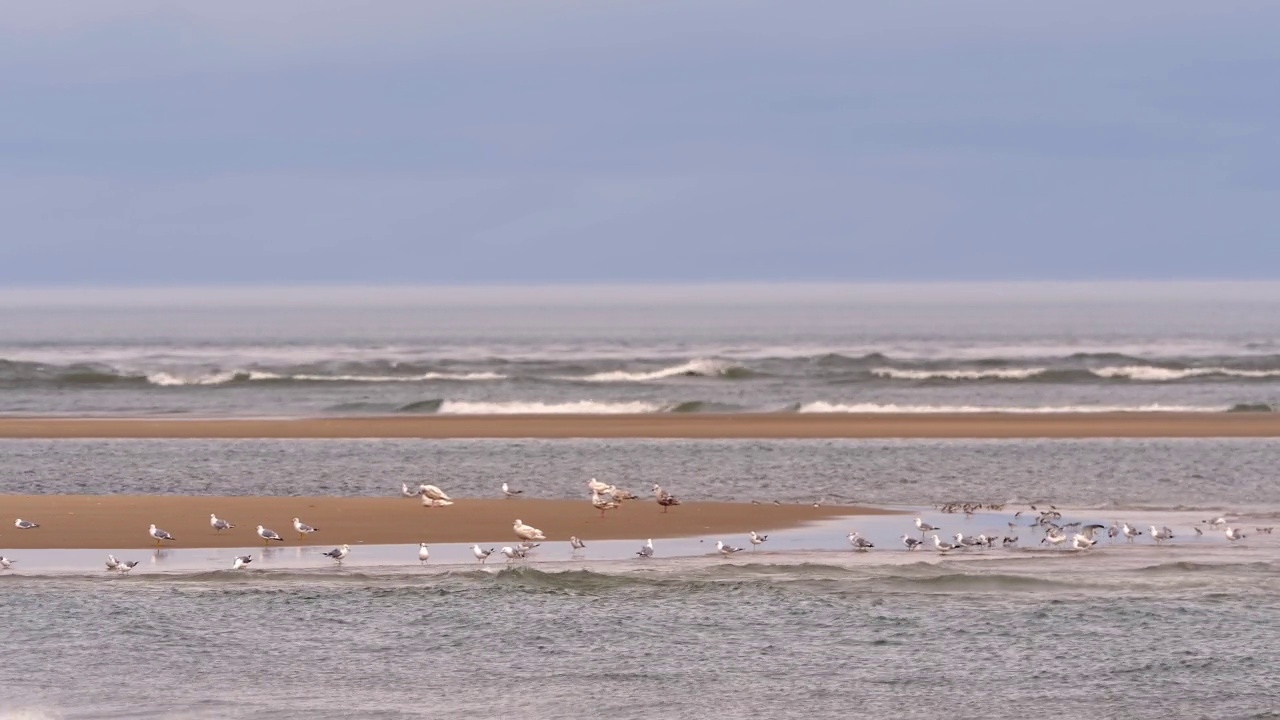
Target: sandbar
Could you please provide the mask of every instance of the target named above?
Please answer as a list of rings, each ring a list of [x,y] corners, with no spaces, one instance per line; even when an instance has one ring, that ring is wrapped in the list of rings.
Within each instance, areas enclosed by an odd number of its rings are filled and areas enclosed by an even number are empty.
[[[572,534],[590,540],[687,537],[711,534],[733,535],[741,543],[748,532],[783,529],[845,516],[891,513],[895,511],[869,507],[801,504],[687,502],[664,513],[652,499],[632,501],[603,517],[587,500],[511,499],[459,499],[450,507],[424,508],[417,498],[363,497],[51,495],[0,495],[5,525],[0,526],[0,549],[136,549],[156,546],[147,531],[152,522],[177,539],[164,545],[183,548],[249,547],[262,544],[255,531],[258,523],[279,533],[285,540],[271,545],[478,543],[490,546],[518,543],[511,526],[517,518],[544,531],[549,541],[566,541]],[[295,515],[318,531],[302,540],[291,525]],[[210,512],[236,525],[235,529],[219,532],[209,527]],[[21,531],[12,524],[17,517],[41,524],[39,528]]]
[[[1125,413],[1089,413],[813,414],[789,413],[592,415],[492,415],[295,418],[211,418],[205,419],[14,417],[0,417],[0,438],[480,438],[732,438],[755,439],[813,438],[1117,438],[1280,437],[1280,413],[1189,413],[1133,412]]]

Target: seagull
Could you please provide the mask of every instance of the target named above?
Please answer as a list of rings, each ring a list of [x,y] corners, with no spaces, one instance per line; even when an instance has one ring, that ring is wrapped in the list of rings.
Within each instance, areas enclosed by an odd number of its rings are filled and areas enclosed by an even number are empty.
[[[603,493],[607,492],[610,486],[604,483],[599,481],[595,478],[591,478],[587,484],[588,489],[597,493]]]
[[[523,490],[511,490],[506,482],[503,482],[501,488],[503,494],[507,497],[514,497],[518,495],[523,493]]]
[[[596,509],[600,510],[600,514],[603,519],[605,512],[619,507],[619,503],[613,499],[606,499],[598,493],[593,492],[591,499],[591,503]]]
[[[523,554],[517,549],[510,546],[505,546],[500,549],[500,553],[507,557],[509,563],[519,558],[523,558]]]
[[[149,533],[152,538],[156,540],[157,547],[160,545],[162,540],[176,541],[174,537],[167,532],[158,528],[152,523],[149,528]]]
[[[654,548],[652,539],[648,539],[647,541],[636,554],[638,557],[645,558],[651,558],[654,554]]]
[[[605,492],[615,501],[620,503],[626,500],[633,500],[638,499],[638,496],[627,490],[618,488],[612,485],[608,485]]]
[[[348,555],[350,548],[348,544],[343,544],[341,547],[333,549],[326,553],[322,553],[323,555],[332,559],[339,563]]]
[[[268,544],[272,540],[283,542],[283,539],[274,531],[269,529],[265,529],[262,525],[258,525],[256,529],[258,536],[264,540],[264,546]]]
[[[934,534],[932,537],[937,550],[944,553],[949,551],[955,549],[955,546],[949,543],[941,541],[938,535]]]
[[[245,567],[252,562],[252,555],[245,555],[241,556],[237,556],[233,559],[232,570],[238,570]]]
[[[318,529],[301,522],[299,518],[296,517],[292,519],[293,528],[299,533],[299,538],[302,539],[309,534],[317,531]]]
[[[586,547],[585,543],[582,540],[575,536],[571,536],[570,540],[570,544],[573,552],[575,553],[582,550]]]
[[[216,531],[220,531],[228,529],[232,529],[236,526],[222,519],[219,519],[216,515],[211,513],[210,518],[210,526]]]
[[[922,521],[922,518],[918,517],[915,520],[915,525],[922,534],[930,532],[934,532],[940,530],[941,528],[936,527]]]
[[[472,550],[473,555],[483,564],[494,551],[493,549],[483,550],[477,545],[473,545]]]
[[[516,546],[517,551],[521,553],[522,557],[526,555],[529,552],[540,546],[540,543],[531,543],[523,540],[519,545]]]
[[[722,556],[727,557],[734,553],[741,551],[741,548],[731,546],[725,544],[718,539],[716,545],[718,551]]]
[[[414,491],[410,489],[407,483],[402,483],[401,493],[402,497],[410,498],[419,496],[421,494],[420,491]]]
[[[1228,540],[1234,542],[1245,538],[1247,536],[1243,533],[1228,526],[1225,531],[1225,535]]]
[[[1075,550],[1084,550],[1090,548],[1097,542],[1077,532],[1072,539],[1072,548]]]
[[[421,564],[425,564],[429,559],[429,555],[430,555],[427,543],[421,543],[418,552],[418,557]]]
[[[1158,544],[1159,544],[1174,537],[1172,530],[1167,527],[1163,527],[1158,529],[1153,525],[1149,527],[1151,538]]]
[[[984,544],[984,542],[974,539],[969,539],[964,537],[963,533],[957,532],[954,536],[954,544],[958,547],[966,548],[973,547]]]
[[[1142,532],[1135,527],[1130,526],[1126,523],[1122,523],[1121,532],[1128,542],[1132,543],[1135,537],[1142,535]]]
[[[1015,535],[1016,536],[1007,536],[1003,538],[1002,543],[1002,547],[1010,547],[1015,546],[1018,542],[1019,538]]]
[[[855,550],[864,551],[874,547],[874,544],[862,537],[856,531],[848,534],[847,537],[848,540]]]
[[[1222,525],[1226,525],[1227,519],[1223,516],[1219,516],[1212,519],[1205,521],[1201,521],[1208,523],[1212,527],[1216,527]]]
[[[522,520],[516,519],[513,524],[513,529],[517,537],[523,540],[545,540],[546,538],[542,531],[531,526],[523,524]]]
[[[758,534],[754,531],[750,531],[749,536],[749,541],[752,546],[752,550],[754,550],[756,546],[762,544],[768,540],[768,535],[764,535]]]
[[[671,506],[679,505],[680,501],[674,496],[662,489],[660,485],[655,483],[652,488],[658,504],[663,507],[663,512],[666,513]]]
[[[1060,532],[1056,532],[1051,528],[1045,535],[1040,544],[1049,543],[1056,547],[1059,546],[1067,540],[1066,535]]]
[[[16,561],[0,555],[0,570],[6,570],[10,568],[11,564]]]
[[[455,503],[451,500],[432,499],[423,494],[421,502],[423,507],[440,507],[449,506]]]
[[[122,573],[128,573],[135,567],[139,564],[139,561],[121,561],[117,569]]]
[[[1103,525],[1094,523],[1084,526],[1081,532],[1088,539],[1092,541],[1096,540],[1095,535],[1097,531],[1107,529]]]
[[[904,544],[910,552],[916,550],[924,543],[908,535],[904,534],[901,538]]]
[[[442,490],[436,486],[428,484],[422,484],[419,489],[419,493],[425,498],[433,500],[449,501],[452,499]]]
[[[24,530],[32,529],[40,527],[40,525],[36,523],[24,520],[20,518],[15,520],[15,526],[17,529]]]
[[[107,560],[105,564],[108,571],[113,571],[119,568],[120,563],[113,555],[109,554],[107,557]]]

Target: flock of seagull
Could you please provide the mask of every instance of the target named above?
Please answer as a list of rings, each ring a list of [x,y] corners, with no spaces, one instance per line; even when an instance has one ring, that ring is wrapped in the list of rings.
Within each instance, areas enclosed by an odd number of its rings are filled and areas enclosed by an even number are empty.
[[[1032,520],[1026,525],[1039,534],[1039,545],[1082,551],[1092,548],[1100,542],[1103,530],[1111,541],[1122,539],[1130,545],[1145,534],[1158,546],[1175,538],[1175,533],[1168,527],[1151,525],[1146,532],[1127,522],[1114,521],[1110,526],[1077,522],[1061,523],[1062,515],[1053,505],[1044,511],[1031,504],[1028,510],[1019,510],[1007,524],[1009,535],[954,533],[949,541],[941,539],[941,528],[916,517],[914,523],[920,537],[905,533],[899,538],[908,551],[915,551],[928,546],[930,539],[934,550],[943,553],[969,549],[992,548],[998,543],[1007,548],[1019,546],[1018,526],[1024,516]],[[470,551],[482,565],[497,551],[510,563],[525,559],[548,538],[541,530],[515,518],[512,529],[518,543],[495,549],[473,544]],[[635,494],[592,478],[587,484],[592,506],[603,514],[618,507],[624,502],[639,499]],[[402,483],[401,495],[408,498],[419,497],[424,507],[446,507],[455,503],[447,493],[435,485],[423,484],[414,490]],[[1001,512],[1005,504],[949,503],[938,507],[943,514],[962,513],[967,517],[984,510]],[[1226,515],[1200,521],[1212,531],[1222,531],[1225,538],[1232,543],[1245,539],[1247,534],[1230,525]],[[680,504],[679,499],[655,483],[652,488],[654,499],[664,512]],[[126,574],[140,563],[132,560],[120,560],[109,554],[106,563],[106,570]],[[863,552],[875,548],[875,543],[854,530],[846,536],[853,550]],[[159,548],[164,542],[177,542],[172,534],[151,524],[147,532]],[[351,551],[350,545],[345,544],[320,554],[341,565]],[[283,538],[273,530],[257,524],[256,533],[266,547],[272,542],[283,542]],[[211,512],[209,522],[215,533],[233,530],[236,525]],[[319,530],[295,517],[291,524],[301,540]],[[728,557],[745,549],[717,540],[716,551],[723,557]],[[253,555],[239,555],[232,559],[231,570],[241,570],[253,562]],[[641,559],[654,557],[653,539],[648,539],[634,555]],[[582,539],[572,535],[569,540],[572,557],[577,557],[587,546]],[[747,538],[752,550],[769,540],[767,535],[751,531]],[[40,524],[19,518],[13,523],[17,529],[27,531],[39,528]],[[418,546],[418,561],[424,565],[430,558],[430,547],[424,542]],[[500,490],[505,497],[514,498],[524,493],[504,482]],[[9,570],[14,560],[0,555],[0,570]],[[1255,527],[1257,533],[1270,535],[1275,527]],[[1206,533],[1198,526],[1192,526],[1193,535],[1200,537]]]

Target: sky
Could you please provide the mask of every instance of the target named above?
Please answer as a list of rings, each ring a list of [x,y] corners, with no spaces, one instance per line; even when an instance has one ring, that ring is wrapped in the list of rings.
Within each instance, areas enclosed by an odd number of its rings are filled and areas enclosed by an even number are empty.
[[[799,282],[1280,278],[1280,3],[1177,0],[906,2],[695,0],[378,1],[294,0],[175,3],[168,0],[7,3],[0,25],[0,286],[88,285]]]

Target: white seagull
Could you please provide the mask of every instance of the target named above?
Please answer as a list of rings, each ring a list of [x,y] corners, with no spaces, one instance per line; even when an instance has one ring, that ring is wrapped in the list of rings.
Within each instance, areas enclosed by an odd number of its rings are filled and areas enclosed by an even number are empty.
[[[651,558],[654,554],[654,548],[652,539],[648,539],[647,541],[636,554],[638,557],[645,558]]]
[[[917,528],[922,534],[937,531],[941,529],[930,524],[924,523],[920,517],[916,517],[915,520],[915,524]]]
[[[174,537],[167,532],[158,528],[153,523],[149,527],[149,535],[156,540],[156,545],[159,546],[163,540],[176,541]]]
[[[949,551],[955,549],[955,546],[949,543],[941,541],[938,535],[934,534],[932,537],[937,550],[944,553]]]
[[[421,494],[420,491],[415,491],[410,489],[407,483],[402,483],[401,493],[402,497],[411,498],[419,496]]]
[[[16,561],[0,555],[0,570],[6,570],[10,568],[11,564]]]
[[[245,555],[241,556],[237,556],[233,559],[232,570],[238,570],[245,567],[252,562],[252,555]]]
[[[854,531],[849,533],[847,536],[848,541],[855,550],[860,551],[865,551],[874,547],[874,544],[870,541],[862,537],[858,532]]]
[[[582,540],[575,536],[571,536],[570,540],[570,544],[573,552],[575,553],[582,550],[586,547],[585,543]]]
[[[451,501],[451,498],[441,489],[434,485],[424,484],[420,485],[419,492],[423,497],[431,500],[446,501]]]
[[[1149,528],[1150,534],[1153,540],[1158,544],[1159,544],[1174,537],[1172,530],[1167,527],[1158,528],[1152,524]]]
[[[592,505],[600,511],[602,519],[605,515],[606,511],[618,508],[620,504],[612,499],[606,499],[598,493],[593,492],[591,499]]]
[[[210,518],[210,527],[216,531],[220,531],[228,529],[233,529],[235,526],[225,520],[217,518],[216,514],[211,513]]]
[[[421,498],[421,503],[423,507],[440,507],[449,506],[455,503],[451,500],[445,500],[433,499],[423,494]]]
[[[302,539],[307,535],[316,532],[318,529],[301,522],[299,518],[295,517],[292,520],[293,527],[299,534],[300,539]]]
[[[718,551],[722,556],[727,557],[734,553],[741,551],[741,548],[731,546],[725,544],[718,539],[716,545]]]
[[[500,549],[500,553],[507,557],[509,563],[519,558],[523,558],[523,554],[516,548],[509,546],[505,546]]]
[[[1121,532],[1128,542],[1132,543],[1134,539],[1142,534],[1136,527],[1130,526],[1127,522],[1123,524],[1122,523]]]
[[[1061,546],[1067,539],[1066,534],[1049,528],[1041,542],[1042,544],[1047,543],[1051,544],[1055,547]]]
[[[483,564],[494,551],[492,548],[487,550],[482,549],[477,545],[473,545],[472,550],[473,555]]]
[[[339,547],[322,554],[325,556],[330,558],[339,563],[348,555],[350,548],[348,544],[344,544]]]
[[[768,540],[768,535],[763,535],[759,534],[754,531],[750,531],[749,536],[749,541],[752,547],[752,551],[757,546],[762,544]]]
[[[120,563],[112,554],[107,555],[107,560],[105,564],[108,571],[118,570]]]
[[[900,538],[909,551],[917,550],[924,542],[905,534]]]
[[[503,482],[501,488],[503,494],[507,497],[514,497],[523,493],[523,490],[514,490],[510,489],[508,483]]]
[[[1091,548],[1097,541],[1092,540],[1080,533],[1076,533],[1072,539],[1072,548],[1075,550],[1083,550]]]
[[[538,540],[546,540],[545,536],[541,530],[525,524],[520,519],[516,519],[513,524],[513,529],[517,537],[523,540],[531,541]]]
[[[139,561],[121,561],[117,569],[122,573],[128,573],[135,567],[139,564]]]
[[[264,546],[273,540],[280,542],[283,542],[282,537],[272,530],[264,528],[262,525],[258,525],[256,529],[257,535],[264,540]]]
[[[603,493],[607,492],[610,486],[604,483],[599,481],[595,478],[591,478],[587,484],[588,489],[597,493]]]
[[[1234,542],[1243,539],[1247,536],[1242,532],[1230,527],[1227,527],[1224,534],[1228,540]]]
[[[16,519],[14,524],[17,529],[24,530],[33,529],[41,526],[39,524],[18,518]]]
[[[430,555],[427,543],[421,543],[418,552],[418,558],[423,565],[429,560]]]

